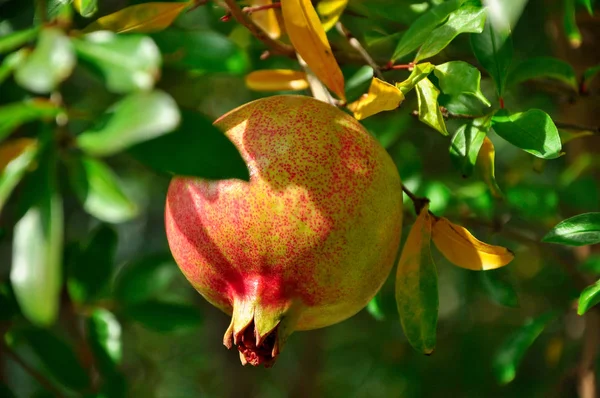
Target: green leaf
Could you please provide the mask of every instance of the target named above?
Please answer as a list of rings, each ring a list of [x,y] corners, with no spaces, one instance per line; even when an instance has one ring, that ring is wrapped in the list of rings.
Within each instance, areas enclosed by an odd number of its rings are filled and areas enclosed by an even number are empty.
[[[488,297],[493,301],[501,305],[512,308],[519,308],[519,300],[517,292],[514,285],[513,279],[508,269],[504,268],[499,268],[499,269],[478,273],[481,280],[482,286]]]
[[[119,35],[105,31],[87,34],[81,39],[74,39],[73,43],[77,52],[78,56],[102,75],[109,91],[116,93],[126,93],[134,91],[151,89],[160,75],[161,55],[157,46],[150,37],[138,35]]]
[[[103,221],[113,223],[120,223],[131,219],[137,215],[137,206],[123,192],[117,177],[109,167],[99,160],[85,156],[75,158],[68,163],[68,168],[71,185],[76,195],[82,204],[86,212]]]
[[[87,321],[87,337],[96,362],[102,375],[109,377],[113,376],[116,371],[116,367],[121,362],[122,356],[121,326],[114,314],[105,309],[95,309]]]
[[[93,232],[82,250],[71,263],[70,266],[67,284],[68,290],[72,300],[76,303],[89,303],[100,297],[106,290],[111,277],[115,259],[115,255],[118,241],[118,237],[114,229],[106,225],[100,225]]]
[[[596,274],[600,274],[600,255],[596,254],[593,254],[588,257],[579,265],[578,269],[583,272],[591,273]]]
[[[45,367],[58,381],[66,386],[76,390],[82,390],[87,388],[90,384],[90,379],[80,363],[73,349],[62,340],[51,333],[47,331],[39,329],[26,329],[16,333],[17,337],[21,338],[28,343]]]
[[[582,36],[579,29],[577,25],[576,14],[577,14],[575,0],[563,0],[564,7],[563,20],[563,26],[568,40],[572,48],[580,48],[582,41]]]
[[[346,81],[345,87],[347,102],[350,103],[356,100],[361,97],[361,95],[367,92],[371,83],[373,76],[373,69],[369,66],[363,66],[350,77]]]
[[[593,80],[597,75],[600,71],[600,65],[596,65],[585,70],[583,76],[582,91],[587,93],[587,89]]]
[[[486,117],[477,118],[469,121],[458,129],[452,139],[450,147],[450,153],[451,159],[456,168],[460,171],[463,177],[467,177],[471,176],[474,167],[477,161],[478,154],[484,139],[491,126],[491,116],[484,116]]]
[[[114,296],[120,303],[130,304],[139,303],[153,298],[170,284],[179,271],[172,257],[168,252],[163,254],[156,254],[143,257],[124,266],[117,276],[114,286]]]
[[[29,49],[20,49],[6,56],[0,65],[0,86],[13,72],[27,57],[29,53]]]
[[[415,62],[432,57],[441,51],[457,36],[462,33],[481,33],[486,19],[486,12],[484,8],[468,5],[470,6],[464,6],[455,11],[450,14],[446,22],[432,31],[423,44],[416,55]]]
[[[0,140],[2,140],[9,135],[19,126],[28,122],[40,119],[51,119],[55,117],[61,112],[60,108],[48,101],[42,100],[30,100],[32,101],[27,101],[5,105],[0,107]]]
[[[10,389],[7,385],[1,382],[0,383],[0,396],[4,398],[16,398],[16,396]]]
[[[133,320],[142,324],[146,328],[165,333],[196,328],[201,324],[202,320],[199,310],[195,307],[190,305],[171,303],[156,301],[150,301],[130,306],[125,309],[125,315]]]
[[[14,296],[13,291],[8,281],[0,284],[0,322],[9,321],[20,313],[18,305]]]
[[[189,110],[182,110],[182,122],[176,132],[132,147],[129,151],[133,156],[143,163],[156,170],[177,175],[194,176],[210,179],[216,179],[237,178],[249,181],[249,173],[245,162],[232,142],[216,127],[200,114]],[[177,152],[177,156],[172,155]]]
[[[73,4],[78,13],[84,18],[88,18],[92,16],[96,13],[98,8],[97,4],[97,0],[73,0]]]
[[[512,60],[513,52],[513,47],[510,27],[506,21],[500,21],[496,18],[487,17],[482,34],[471,34],[471,44],[474,54],[481,66],[487,70],[494,80],[496,85],[499,96],[502,97],[509,68]]]
[[[515,85],[524,81],[537,78],[552,78],[563,82],[575,90],[578,89],[577,81],[574,70],[570,64],[558,59],[550,57],[534,57],[526,60],[517,65],[510,73],[507,80],[507,85]]]
[[[418,104],[419,120],[422,122],[438,131],[444,135],[449,135],[438,103],[439,90],[433,85],[429,79],[425,78],[417,83],[415,87],[417,92]]]
[[[29,29],[13,32],[7,35],[0,37],[0,54],[1,54],[13,51],[19,48],[36,37],[39,31],[39,27],[34,27]]]
[[[162,53],[166,64],[179,68],[211,72],[220,72],[243,73],[249,68],[249,62],[244,52],[225,36],[213,31],[186,31],[172,28],[153,35],[152,36]]]
[[[445,94],[453,96],[457,96],[462,94],[471,95],[477,98],[484,104],[489,107],[490,103],[480,90],[480,84],[481,74],[474,66],[462,61],[452,61],[436,66],[434,71],[435,75],[438,79],[441,90]]]
[[[466,0],[449,0],[433,8],[425,13],[412,23],[409,29],[405,32],[397,46],[395,51],[392,57],[392,61],[396,61],[414,51],[428,39],[434,29],[445,21],[451,13],[459,8]]]
[[[61,199],[56,189],[55,175],[56,169],[53,155],[48,150],[39,162],[38,169],[28,179],[24,192],[29,191],[29,195],[36,195],[21,201],[23,206],[29,205],[23,215],[14,227],[13,248],[13,259],[10,278],[17,300],[23,313],[33,324],[41,326],[48,326],[54,323],[58,315],[62,280],[62,270],[63,212]]]
[[[385,315],[380,305],[378,296],[376,295],[368,304],[366,308],[367,310],[376,320],[381,321],[385,319]]]
[[[44,28],[40,33],[37,45],[33,51],[23,62],[19,64],[15,72],[15,81],[24,88],[33,92],[42,94],[51,93],[63,81],[69,77],[76,64],[76,59],[71,41],[59,28]]]
[[[178,108],[174,100],[167,94],[161,91],[156,91],[130,94],[112,106],[99,124],[94,129],[86,131],[77,137],[77,143],[81,149],[92,155],[105,156],[114,154],[138,143],[149,140],[174,131],[180,121],[180,116]]]
[[[503,110],[498,111],[492,119],[492,126],[495,132],[507,141],[529,153],[540,158],[547,159],[553,159],[561,156],[562,145],[558,131],[550,116],[541,110],[535,109],[531,109],[523,113],[517,113],[510,115],[507,111]]]
[[[494,373],[499,383],[504,384],[510,383],[515,378],[518,365],[529,348],[543,331],[547,325],[557,314],[550,312],[529,320],[503,343],[497,353],[494,359],[493,366]]]
[[[434,65],[428,62],[414,65],[412,72],[407,79],[403,81],[395,84],[401,91],[405,96],[422,80],[426,78],[434,69]]]
[[[578,215],[562,221],[545,235],[542,241],[548,243],[553,243],[571,246],[582,246],[600,243],[600,213],[595,212]]]
[[[584,6],[585,6],[587,10],[590,15],[593,15],[593,6],[592,4],[593,0],[580,0],[581,4],[582,2]]]
[[[585,288],[581,293],[579,298],[578,311],[577,309],[578,315],[583,315],[591,308],[599,303],[600,303],[600,280],[595,283]]]
[[[25,138],[20,138],[5,142],[0,145],[0,212],[8,198],[27,170],[32,164],[38,152],[38,144],[37,140]]]
[[[431,217],[428,213],[428,206],[424,206],[408,236],[398,263],[395,292],[397,305],[403,330],[411,346],[418,351],[429,355],[433,352],[436,342],[436,331],[439,305],[437,271],[431,255],[431,236],[432,222]]]

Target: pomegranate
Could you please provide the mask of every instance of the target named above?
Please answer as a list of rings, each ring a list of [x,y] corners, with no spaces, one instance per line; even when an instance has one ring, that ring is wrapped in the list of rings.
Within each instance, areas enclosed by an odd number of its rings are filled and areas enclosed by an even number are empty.
[[[292,331],[321,328],[341,321],[360,311],[377,292],[390,272],[400,241],[402,214],[401,182],[395,165],[384,149],[356,120],[335,107],[308,97],[284,95],[266,98],[248,103],[226,114],[215,122],[238,148],[250,171],[250,182],[233,179],[217,181],[183,177],[174,177],[168,191],[165,216],[167,236],[173,256],[189,282],[211,303],[233,317],[224,337],[226,347],[237,346],[243,364],[272,366]]]

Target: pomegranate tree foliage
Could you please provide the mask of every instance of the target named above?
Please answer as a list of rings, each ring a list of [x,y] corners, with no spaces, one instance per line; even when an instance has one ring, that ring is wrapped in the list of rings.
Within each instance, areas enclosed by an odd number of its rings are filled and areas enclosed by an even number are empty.
[[[481,0],[318,0],[249,1],[245,3],[202,1],[150,3],[141,1],[51,0],[42,1],[0,0],[0,248],[3,260],[0,264],[0,395],[5,396],[333,396],[499,396],[595,396],[598,318],[600,259],[593,245],[600,242],[600,195],[597,182],[598,120],[597,109],[597,24],[592,0]],[[400,260],[397,293],[392,276],[364,312],[337,326],[296,336],[274,369],[258,373],[239,367],[213,337],[227,320],[198,297],[182,278],[167,250],[162,221],[163,201],[170,175],[249,179],[248,171],[234,146],[211,123],[232,108],[262,96],[291,91],[329,101],[358,118],[391,154],[418,211],[429,201],[429,211],[466,227],[486,241],[512,249],[516,259],[501,269],[475,272],[454,267],[429,244],[433,220],[427,217],[427,243],[415,235],[413,248],[425,262]],[[417,216],[411,206],[406,206],[405,241]],[[395,296],[405,332],[400,328]]]

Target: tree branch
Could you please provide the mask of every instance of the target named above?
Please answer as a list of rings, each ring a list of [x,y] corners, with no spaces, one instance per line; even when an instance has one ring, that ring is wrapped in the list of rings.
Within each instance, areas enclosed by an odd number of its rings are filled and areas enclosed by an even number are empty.
[[[364,48],[360,42],[345,28],[341,22],[336,22],[336,28],[341,35],[345,37],[348,42],[362,57],[373,70],[376,77],[384,81],[384,78],[378,65]]]
[[[14,351],[9,347],[7,345],[3,345],[5,352],[9,358],[19,365],[29,374],[44,388],[54,396],[60,398],[65,398],[65,395],[58,389],[42,374],[28,364]]]
[[[569,123],[555,122],[556,127],[564,129],[580,131],[589,131],[595,134],[600,134],[600,127],[583,126],[581,125],[573,124]]]
[[[293,47],[282,42],[271,38],[249,19],[236,2],[235,0],[224,0],[228,7],[231,14],[236,20],[238,22],[246,27],[253,35],[267,46],[272,53],[286,56],[291,58],[295,58],[295,51]]]

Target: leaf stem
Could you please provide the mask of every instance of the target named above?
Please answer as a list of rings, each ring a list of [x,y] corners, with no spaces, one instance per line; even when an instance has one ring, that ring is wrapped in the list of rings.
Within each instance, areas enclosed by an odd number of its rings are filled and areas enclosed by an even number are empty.
[[[235,18],[237,22],[243,25],[258,39],[263,42],[266,46],[270,48],[270,52],[286,56],[291,58],[295,58],[295,51],[293,47],[280,41],[271,38],[249,19],[245,12],[238,5],[235,0],[224,0],[229,9],[229,13]]]
[[[249,15],[250,15],[255,12],[260,11],[271,9],[277,9],[281,8],[281,3],[277,2],[278,3],[264,4],[266,5],[256,6],[248,6],[243,8],[242,11]]]
[[[3,343],[4,351],[10,359],[19,365],[31,376],[45,389],[49,392],[54,396],[60,398],[65,398],[65,395],[56,387],[41,373],[32,367],[28,364],[13,350],[7,345]]]

